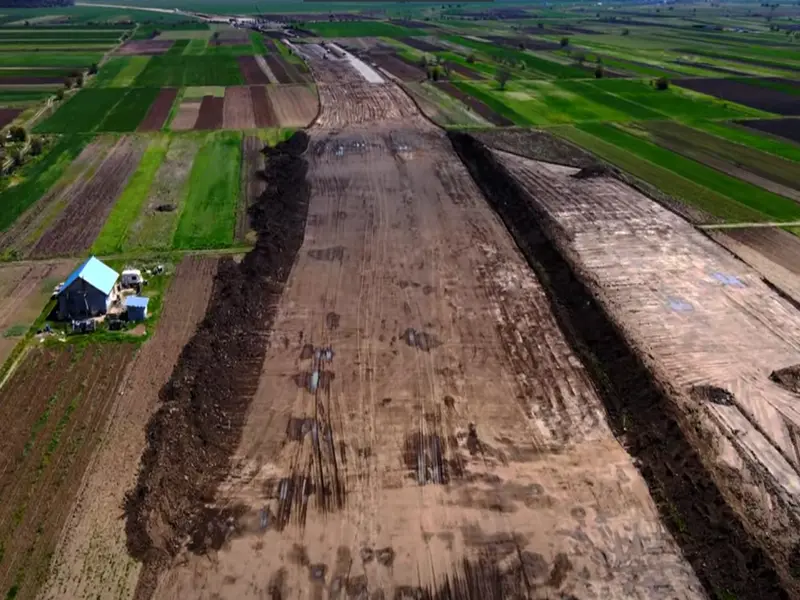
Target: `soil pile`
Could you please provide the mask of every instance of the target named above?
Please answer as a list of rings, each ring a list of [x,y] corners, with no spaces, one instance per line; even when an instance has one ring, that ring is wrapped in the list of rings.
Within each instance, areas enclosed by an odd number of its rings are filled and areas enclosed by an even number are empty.
[[[679,422],[675,403],[669,399],[639,357],[560,252],[555,243],[563,233],[544,211],[538,209],[527,193],[497,160],[489,149],[469,134],[450,131],[449,136],[454,147],[491,204],[504,222],[545,288],[559,325],[586,366],[603,401],[613,430],[637,461],[665,523],[712,598],[721,590],[738,599],[787,598],[773,563],[752,540],[704,467],[697,449],[687,440]]]
[[[252,227],[258,234],[257,246],[238,264],[231,259],[220,262],[208,313],[184,349],[169,381],[160,392],[161,405],[147,426],[148,445],[144,453],[136,487],[128,495],[125,503],[127,542],[129,554],[145,563],[135,596],[148,599],[154,590],[157,574],[177,553],[186,539],[192,539],[192,551],[203,552],[216,544],[200,531],[214,529],[206,504],[212,501],[218,484],[227,476],[230,458],[238,444],[248,407],[257,385],[278,300],[303,240],[310,190],[306,179],[307,163],[302,156],[308,144],[308,136],[301,132],[272,149],[266,149],[266,190],[249,210]]]
[[[774,382],[780,385],[789,391],[800,395],[800,365],[793,365],[788,367],[774,371],[770,375],[770,379]]]

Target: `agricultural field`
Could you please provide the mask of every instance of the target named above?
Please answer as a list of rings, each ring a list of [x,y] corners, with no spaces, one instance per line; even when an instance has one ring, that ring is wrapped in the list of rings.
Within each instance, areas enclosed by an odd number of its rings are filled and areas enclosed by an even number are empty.
[[[800,6],[747,4],[472,4],[282,3],[264,8],[238,0],[142,0],[133,6],[88,4],[0,10],[0,416],[10,424],[0,455],[0,594],[8,600],[157,600],[175,598],[581,598],[771,599],[800,597],[797,414],[800,374],[800,81]],[[83,278],[90,295],[56,288],[92,255],[117,271],[141,267],[147,316]]]

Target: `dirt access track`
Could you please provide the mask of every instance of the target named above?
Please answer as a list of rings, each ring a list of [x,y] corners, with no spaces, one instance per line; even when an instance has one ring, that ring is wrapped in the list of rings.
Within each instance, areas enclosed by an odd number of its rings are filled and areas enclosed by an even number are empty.
[[[548,298],[509,234],[481,194],[443,132],[430,125],[395,84],[359,85],[356,74],[339,84],[320,85],[322,110],[305,155],[311,192],[304,241],[280,298],[261,373],[251,397],[226,399],[222,423],[242,423],[230,470],[213,493],[204,486],[197,511],[209,515],[166,569],[136,591],[138,598],[555,598],[703,598],[704,589],[667,530],[631,458],[611,433],[599,395],[552,315]],[[170,551],[170,524],[182,527],[186,500],[151,497],[157,488],[169,493],[153,474],[154,487],[139,489],[150,509],[146,517],[154,557]],[[325,60],[311,65],[318,80],[331,81]],[[359,110],[358,105],[369,96],[375,109]]]

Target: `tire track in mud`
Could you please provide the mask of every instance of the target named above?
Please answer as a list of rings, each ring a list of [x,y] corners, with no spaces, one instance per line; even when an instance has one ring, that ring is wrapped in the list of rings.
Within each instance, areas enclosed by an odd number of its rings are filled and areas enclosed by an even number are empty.
[[[569,264],[549,235],[559,235],[559,229],[529,201],[525,191],[482,143],[466,133],[448,133],[454,147],[491,204],[505,223],[529,263],[543,283],[551,305],[561,328],[589,371],[605,405],[609,421],[616,435],[624,439],[626,448],[639,462],[639,469],[649,486],[663,519],[711,598],[723,591],[738,599],[788,598],[772,561],[748,534],[703,465],[699,452],[686,437],[669,398]],[[464,578],[442,588],[428,598],[457,598],[498,597],[493,594],[502,590],[509,575],[497,572],[496,567],[479,563],[463,565]],[[481,596],[476,581],[485,578],[491,583],[493,593]]]
[[[220,262],[207,315],[183,351],[169,381],[160,392],[160,407],[147,425],[147,442],[136,487],[127,494],[125,506],[128,553],[144,563],[135,596],[138,600],[152,597],[159,576],[189,537],[189,549],[200,554],[223,543],[236,508],[217,510],[206,506],[229,471],[229,461],[238,444],[246,414],[257,385],[278,300],[303,240],[310,190],[306,180],[307,162],[303,157],[309,138],[303,131],[272,149],[266,148],[268,188],[250,210],[253,229],[259,234],[256,246],[238,264],[231,259]]]

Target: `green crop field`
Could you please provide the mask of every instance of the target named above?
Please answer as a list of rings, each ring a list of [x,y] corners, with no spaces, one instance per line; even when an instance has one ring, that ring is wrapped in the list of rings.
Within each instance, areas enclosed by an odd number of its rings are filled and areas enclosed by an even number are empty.
[[[404,37],[420,35],[420,30],[398,26],[390,23],[369,21],[352,21],[350,22],[320,22],[310,23],[306,25],[306,29],[321,37],[363,37],[372,36],[376,37],[380,36],[387,37]]]
[[[192,39],[184,50],[183,53],[184,56],[192,56],[201,55],[205,53],[208,43],[208,39]]]
[[[106,116],[102,123],[97,127],[97,131],[114,132],[130,132],[135,130],[148,111],[151,105],[160,92],[159,88],[132,88]]]
[[[686,201],[697,205],[711,214],[724,218],[732,218],[734,214],[745,220],[800,220],[800,205],[793,201],[746,182],[727,175],[654,144],[649,141],[611,125],[584,123],[575,127],[581,131],[597,138],[606,144],[614,146],[635,157],[640,161],[646,161],[708,190],[716,194],[709,202],[707,193],[697,197],[678,196]],[[649,181],[647,177],[641,177],[664,190],[664,181]],[[717,196],[726,198],[724,203]],[[609,162],[616,162],[613,158],[609,157]],[[618,166],[627,169],[624,164]]]
[[[253,48],[255,54],[264,55],[268,53],[268,51],[264,43],[264,38],[262,34],[257,32],[251,32],[250,37]]]
[[[165,54],[167,56],[182,55],[190,43],[190,39],[177,39]]]
[[[153,56],[136,79],[135,85],[139,87],[170,87],[220,85],[226,86],[241,85],[244,81],[236,58],[232,56]]]
[[[61,52],[50,51],[46,52],[0,52],[0,67],[65,67],[86,68],[93,64],[99,63],[103,56],[103,52]]]
[[[196,154],[189,179],[187,194],[173,241],[173,248],[178,249],[191,249],[216,248],[230,246],[233,242],[240,183],[241,145],[241,134],[237,132],[219,132],[213,134],[209,134],[204,144]]]
[[[0,105],[7,106],[24,105],[39,102],[53,95],[53,91],[37,89],[2,89],[0,92]]]
[[[47,119],[35,127],[35,132],[40,133],[85,133],[94,131],[103,120],[107,114],[127,93],[127,89],[109,88],[90,88],[82,90],[67,100]]]
[[[116,203],[104,226],[92,247],[92,254],[110,254],[122,252],[129,233],[130,226],[136,219],[147,197],[154,178],[166,155],[170,139],[167,135],[154,138],[149,144],[142,158],[136,171]]]
[[[78,155],[91,138],[83,136],[69,136],[62,138],[40,158],[34,162],[27,164],[14,174],[12,181],[3,181],[0,190],[0,195],[2,199],[2,209],[0,209],[0,231],[4,231],[26,210],[42,196],[56,182],[67,167]]]

